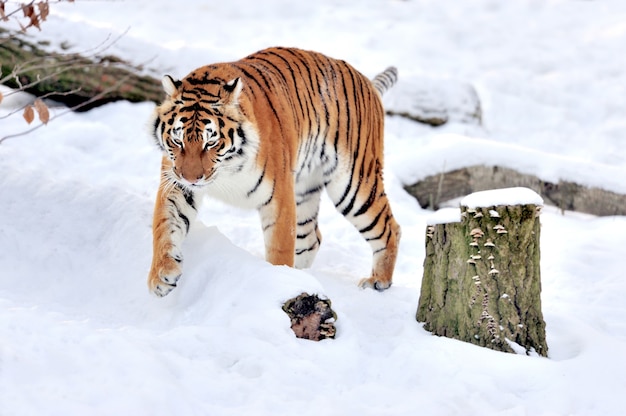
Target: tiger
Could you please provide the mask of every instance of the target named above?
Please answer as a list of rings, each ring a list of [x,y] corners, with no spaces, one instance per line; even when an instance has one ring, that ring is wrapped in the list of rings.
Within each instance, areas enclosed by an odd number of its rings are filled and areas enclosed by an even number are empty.
[[[358,281],[360,287],[383,291],[391,286],[401,232],[392,212],[383,184],[384,112],[380,97],[397,81],[397,69],[391,66],[371,80],[344,61],[331,58],[318,52],[284,47],[270,47],[236,61],[199,67],[179,81],[166,74],[161,80],[166,97],[155,109],[151,122],[156,143],[162,152],[161,175],[153,216],[153,256],[148,278],[149,290],[158,296],[165,296],[176,287],[182,272],[183,257],[181,246],[197,213],[198,204],[205,195],[241,208],[256,209],[260,216],[265,248],[265,260],[274,265],[285,265],[301,269],[310,267],[323,240],[317,222],[321,194],[324,189],[336,208],[359,232],[371,247],[373,258],[371,275]]]

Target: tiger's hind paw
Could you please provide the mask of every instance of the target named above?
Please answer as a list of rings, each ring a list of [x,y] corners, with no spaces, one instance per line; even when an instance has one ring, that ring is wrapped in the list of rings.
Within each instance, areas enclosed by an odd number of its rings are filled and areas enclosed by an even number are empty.
[[[379,278],[371,277],[369,278],[365,278],[360,280],[358,286],[363,289],[367,288],[371,288],[381,292],[389,288],[392,284],[392,280],[383,280]]]

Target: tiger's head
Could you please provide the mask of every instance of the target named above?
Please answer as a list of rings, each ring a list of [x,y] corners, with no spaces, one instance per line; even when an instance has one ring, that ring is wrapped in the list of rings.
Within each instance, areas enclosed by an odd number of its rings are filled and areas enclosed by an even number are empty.
[[[240,108],[239,101],[243,83],[238,76],[227,81],[213,77],[209,78],[206,70],[200,73],[195,72],[180,80],[175,80],[168,75],[163,77],[162,84],[167,98],[155,109],[153,125],[156,143],[164,152],[166,163],[163,173],[170,182],[175,182],[189,189],[208,185],[223,171],[237,164],[236,159],[243,157],[243,145],[245,141],[245,126],[246,118]]]

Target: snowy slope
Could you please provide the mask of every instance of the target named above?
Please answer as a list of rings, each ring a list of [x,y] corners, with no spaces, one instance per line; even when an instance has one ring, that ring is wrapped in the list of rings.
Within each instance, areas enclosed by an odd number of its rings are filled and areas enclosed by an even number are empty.
[[[60,43],[72,32],[76,50],[85,50],[128,29],[112,50],[158,71],[182,77],[197,65],[236,58],[270,45],[291,45],[314,49],[347,60],[369,75],[395,63],[403,74],[464,81],[476,85],[483,104],[485,128],[456,124],[433,130],[396,117],[387,119],[387,192],[404,233],[393,287],[383,293],[358,289],[356,283],[369,272],[371,253],[356,231],[324,199],[319,223],[325,240],[312,269],[301,271],[265,264],[258,215],[207,200],[186,244],[184,274],[176,290],[161,300],[150,295],[145,284],[151,253],[151,217],[161,157],[144,128],[153,104],[115,103],[84,114],[69,114],[29,135],[0,143],[0,415],[320,415],[620,415],[626,411],[622,397],[626,382],[626,255],[626,217],[601,218],[545,208],[542,217],[542,298],[550,355],[548,359],[500,353],[428,334],[415,319],[422,270],[425,224],[430,215],[402,190],[402,181],[462,162],[472,141],[494,145],[489,157],[537,172],[623,190],[626,165],[626,75],[622,56],[626,38],[626,4],[619,1],[461,1],[450,4],[425,0],[296,3],[284,0],[175,3],[176,1],[83,2],[52,6],[53,15],[40,35]],[[338,338],[316,343],[295,339],[280,304],[304,290],[328,295],[338,315]],[[0,120],[0,136],[25,128],[19,116]]]

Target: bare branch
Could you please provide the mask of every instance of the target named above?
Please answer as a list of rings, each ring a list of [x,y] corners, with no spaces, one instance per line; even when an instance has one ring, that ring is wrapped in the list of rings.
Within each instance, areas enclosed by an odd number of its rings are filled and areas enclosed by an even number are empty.
[[[73,3],[73,0],[41,0],[35,3],[35,1],[25,2],[0,0],[0,20],[7,22],[11,20],[15,21],[20,26],[20,30],[22,33],[27,31],[31,27],[35,27],[41,30],[40,24],[47,19],[49,12],[49,3],[60,3],[64,2]],[[7,4],[13,6],[11,10],[7,12],[6,8]],[[21,11],[23,15],[21,18],[17,16]]]
[[[125,83],[131,76],[126,76],[118,81],[117,83],[94,96],[88,100],[59,113],[49,118],[49,122],[50,121],[54,120],[87,105],[102,98],[107,94],[115,90]],[[41,123],[25,131],[5,136],[0,138],[0,144],[9,139],[22,136],[29,134],[34,131],[45,125],[46,124]]]
[[[85,68],[100,65],[100,62],[94,62],[86,63],[89,59],[93,59],[113,46],[127,33],[130,28],[127,28],[124,32],[113,38],[110,34],[99,44],[92,48],[81,52],[65,56],[57,61],[51,61],[45,57],[38,57],[24,62],[15,66],[11,72],[0,79],[0,84],[12,79],[15,79],[19,86],[20,82],[17,77],[22,73],[40,70],[52,70],[58,68],[62,69],[47,76],[42,79],[35,82],[36,83],[53,77],[62,73],[69,69],[78,68]],[[21,86],[16,91],[22,91],[33,84]]]
[[[74,94],[80,91],[80,87],[72,90],[63,92],[50,92],[46,94],[40,96],[39,98],[43,100],[53,95],[56,96],[65,96]],[[6,119],[13,115],[18,113],[23,112],[26,106],[33,104],[29,103],[5,114],[0,116],[0,120]]]

